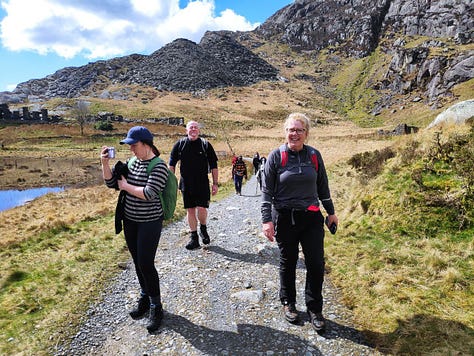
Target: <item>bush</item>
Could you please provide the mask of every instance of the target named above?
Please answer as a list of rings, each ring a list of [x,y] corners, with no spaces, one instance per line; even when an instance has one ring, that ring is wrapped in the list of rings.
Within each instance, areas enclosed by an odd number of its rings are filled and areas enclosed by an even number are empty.
[[[360,153],[355,155],[350,158],[348,163],[361,174],[364,178],[373,178],[380,174],[383,168],[385,162],[389,159],[395,157],[395,152],[389,148],[385,148],[380,151],[376,150],[372,152],[368,152]]]
[[[99,121],[94,124],[94,129],[104,131],[111,131],[114,129],[113,124],[107,121]]]

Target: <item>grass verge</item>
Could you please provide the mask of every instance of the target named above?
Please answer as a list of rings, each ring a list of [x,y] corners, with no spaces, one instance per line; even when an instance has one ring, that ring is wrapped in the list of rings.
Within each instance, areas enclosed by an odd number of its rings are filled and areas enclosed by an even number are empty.
[[[357,173],[349,166],[340,163],[333,178],[340,189],[337,200],[346,202],[340,216],[342,225],[335,237],[327,239],[327,253],[331,279],[342,289],[345,301],[350,307],[371,341],[383,352],[400,355],[472,355],[474,350],[474,223],[471,175],[464,167],[472,164],[474,135],[465,133],[443,134],[443,139],[434,139],[436,132],[418,142],[406,142],[395,157],[387,156],[383,169],[372,176]],[[446,156],[450,159],[451,165],[444,164]],[[372,167],[374,163],[373,155],[370,160]]]

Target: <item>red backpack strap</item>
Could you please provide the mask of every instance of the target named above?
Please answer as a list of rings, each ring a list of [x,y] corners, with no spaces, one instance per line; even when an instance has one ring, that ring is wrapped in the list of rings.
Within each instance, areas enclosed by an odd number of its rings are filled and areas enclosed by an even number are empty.
[[[311,155],[311,160],[315,168],[316,172],[318,172],[318,159],[315,151],[313,149]]]
[[[288,152],[286,144],[284,144],[279,147],[279,148],[281,159],[281,167],[285,167],[288,161]]]

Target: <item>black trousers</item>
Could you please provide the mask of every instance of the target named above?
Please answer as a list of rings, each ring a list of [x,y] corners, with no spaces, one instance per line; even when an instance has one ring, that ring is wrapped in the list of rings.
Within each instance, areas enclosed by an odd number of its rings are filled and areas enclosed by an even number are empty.
[[[161,300],[159,280],[159,276],[154,263],[157,250],[161,234],[163,219],[150,222],[136,222],[124,219],[124,233],[128,249],[132,257],[135,267],[136,272],[141,289],[149,296],[157,300]]]
[[[322,287],[324,279],[324,218],[321,212],[301,211],[293,211],[289,210],[276,213],[276,239],[280,252],[279,270],[280,278],[280,290],[279,295],[281,302],[296,303],[296,270],[299,252],[299,246],[301,243],[306,268],[305,301],[307,308],[314,312],[321,312],[323,304]]]

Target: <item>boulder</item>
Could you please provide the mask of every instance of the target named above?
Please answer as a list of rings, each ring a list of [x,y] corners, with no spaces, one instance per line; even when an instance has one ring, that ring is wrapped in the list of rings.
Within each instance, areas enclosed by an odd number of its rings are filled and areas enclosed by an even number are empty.
[[[435,126],[443,124],[462,124],[466,122],[470,118],[474,117],[474,98],[469,100],[463,101],[453,105],[438,115],[435,120],[430,123],[427,128],[429,129]]]

